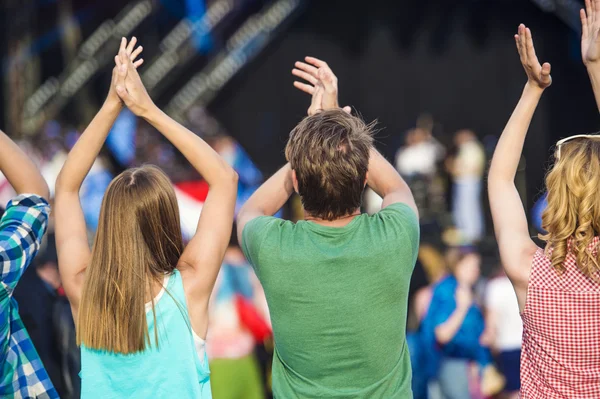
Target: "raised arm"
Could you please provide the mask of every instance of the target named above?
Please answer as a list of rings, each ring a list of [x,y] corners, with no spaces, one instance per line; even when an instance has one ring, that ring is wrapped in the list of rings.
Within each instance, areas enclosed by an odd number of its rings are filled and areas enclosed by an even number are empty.
[[[585,3],[586,8],[581,10],[580,13],[582,28],[582,32],[581,49],[583,62],[587,69],[591,82],[597,105],[600,112],[600,0],[586,0]]]
[[[459,286],[455,293],[456,307],[450,317],[435,327],[435,336],[438,343],[442,345],[445,345],[452,341],[460,329],[469,310],[473,302],[472,295],[469,288]]]
[[[116,66],[113,70],[111,87],[107,97],[102,107],[86,129],[69,154],[65,163],[58,176],[55,189],[55,230],[59,269],[64,288],[73,310],[76,313],[81,295],[85,271],[90,260],[91,254],[88,242],[87,231],[84,216],[79,197],[79,191],[85,178],[89,172],[99,153],[105,141],[110,130],[123,106],[121,101],[117,95],[114,86],[119,78],[119,74],[126,74],[125,70],[118,71]],[[134,51],[136,41],[134,37],[127,46],[126,39],[122,39],[120,51],[126,57],[136,58],[142,50],[140,46]],[[138,60],[135,65],[141,65],[142,60]]]
[[[339,108],[338,95],[338,79],[326,62],[312,57],[306,57],[304,62],[296,62],[292,74],[308,82],[309,83],[294,82],[294,86],[300,90],[313,95],[313,102],[310,109],[325,110]],[[383,198],[383,208],[395,203],[406,203],[418,216],[418,212],[411,190],[396,170],[385,158],[372,148],[370,156],[367,184],[379,195]],[[324,92],[320,108],[315,104],[320,86]],[[345,112],[350,112],[350,107],[344,107]]]
[[[139,75],[128,58],[122,56],[122,62],[127,68],[126,84],[117,86],[117,92],[131,111],[137,115],[144,118],[166,137],[185,157],[206,181],[209,185],[209,193],[203,206],[196,233],[183,253],[178,266],[184,279],[188,299],[193,301],[204,309],[208,306],[208,301],[230,239],[237,193],[237,172],[202,139],[166,115],[154,104],[143,85]],[[204,330],[206,326],[196,326],[197,331]]]
[[[50,196],[47,184],[36,166],[33,162],[4,132],[0,131],[0,170],[17,193],[18,194],[35,194],[46,199]]]
[[[411,191],[407,184],[402,178],[394,167],[380,154],[373,148],[370,155],[367,183],[377,194],[383,198],[382,209],[395,203],[403,203],[409,206],[415,213],[418,218],[418,210]]]
[[[0,222],[0,261],[2,265],[0,272],[1,291],[10,296],[28,266],[38,250],[47,226],[49,211],[47,201],[49,194],[48,186],[33,162],[4,132],[0,131],[0,170],[19,195],[10,201]],[[33,194],[45,199],[41,199],[34,196],[26,196],[20,194]]]
[[[527,75],[528,79],[520,99],[500,138],[494,154],[489,173],[488,190],[496,237],[499,245],[501,260],[507,274],[515,287],[520,306],[524,306],[527,287],[531,265],[531,259],[537,248],[530,237],[526,214],[514,182],[526,135],[531,121],[544,89],[550,86],[552,80],[550,74],[551,68],[549,63],[541,65],[536,55],[530,30],[521,24],[515,37],[520,58]]]

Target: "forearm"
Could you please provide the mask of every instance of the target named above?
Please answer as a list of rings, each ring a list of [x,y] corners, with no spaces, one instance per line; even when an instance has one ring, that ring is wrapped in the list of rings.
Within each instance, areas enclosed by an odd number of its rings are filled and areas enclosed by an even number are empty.
[[[524,142],[533,116],[544,90],[527,84],[519,101],[501,136],[496,148],[492,161],[489,174],[489,179],[490,185],[497,181],[507,181],[514,182],[514,180],[523,149]]]
[[[267,215],[272,216],[285,204],[294,192],[292,177],[292,170],[289,162],[270,178],[255,192],[241,209],[240,214],[246,213],[247,214]]]
[[[154,106],[144,117],[151,124],[181,152],[188,161],[200,174],[207,182],[211,186],[231,181],[230,177],[235,175],[234,169],[216,152],[203,140],[195,134],[181,125],[171,118],[158,108]]]
[[[47,199],[49,195],[48,187],[39,170],[33,162],[4,132],[0,131],[0,170],[5,176],[8,181],[18,194],[27,193],[36,194]]]
[[[70,151],[66,161],[57,179],[56,186],[56,190],[57,194],[61,192],[78,192],[85,178],[89,172],[102,148],[107,137],[113,125],[121,110],[121,106],[114,103],[105,103],[88,126],[71,151]]]
[[[588,75],[589,75],[597,106],[600,112],[600,64],[591,64],[587,66]]]
[[[461,326],[468,311],[468,308],[458,307],[452,314],[445,322],[436,327],[435,332],[436,338],[439,343],[443,345],[446,344],[452,340],[458,332]]]
[[[367,179],[367,185],[376,193],[383,198],[382,209],[394,203],[400,202],[409,205],[418,216],[418,210],[414,202],[411,190],[408,185],[393,166],[375,149],[371,148]]]
[[[400,190],[406,190],[411,191],[406,183],[392,165],[373,147],[370,152],[370,156],[368,170],[368,176],[367,183],[370,188],[383,198],[390,193]]]

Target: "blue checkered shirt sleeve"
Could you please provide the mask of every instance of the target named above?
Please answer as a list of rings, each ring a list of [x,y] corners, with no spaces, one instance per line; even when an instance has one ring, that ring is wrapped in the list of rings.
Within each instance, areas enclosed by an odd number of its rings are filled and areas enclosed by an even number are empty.
[[[19,280],[39,249],[42,239],[47,227],[50,208],[47,201],[40,196],[28,194],[24,194],[16,197],[9,202],[0,223],[0,244],[1,280],[3,288],[8,296],[11,296]]]

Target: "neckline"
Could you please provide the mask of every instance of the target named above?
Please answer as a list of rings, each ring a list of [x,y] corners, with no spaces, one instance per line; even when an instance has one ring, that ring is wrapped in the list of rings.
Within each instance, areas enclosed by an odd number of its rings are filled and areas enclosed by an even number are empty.
[[[337,226],[327,226],[319,224],[313,221],[308,220],[304,220],[300,221],[305,225],[309,227],[311,230],[324,233],[338,233],[342,234],[354,228],[354,227],[363,216],[365,214],[361,213],[362,214],[357,215],[347,224],[343,226],[335,227]]]
[[[145,312],[147,313],[151,311],[152,309],[152,305],[156,306],[157,304],[164,294],[169,281],[170,277],[169,275],[166,275],[163,280],[162,288],[161,289],[157,295],[150,301],[145,303]]]

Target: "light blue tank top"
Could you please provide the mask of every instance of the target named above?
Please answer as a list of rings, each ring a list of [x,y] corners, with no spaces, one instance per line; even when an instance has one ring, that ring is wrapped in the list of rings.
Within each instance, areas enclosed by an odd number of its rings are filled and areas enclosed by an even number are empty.
[[[175,270],[168,280],[166,291],[155,304],[156,325],[151,311],[146,314],[151,346],[143,352],[129,355],[118,354],[81,347],[81,358],[82,398],[115,399],[129,398],[133,399],[160,398],[181,398],[208,399],[212,398],[210,385],[208,360],[205,353],[202,359],[198,356],[195,346],[193,332],[188,318],[187,307],[180,271]],[[158,327],[159,346],[156,348],[154,337]]]

